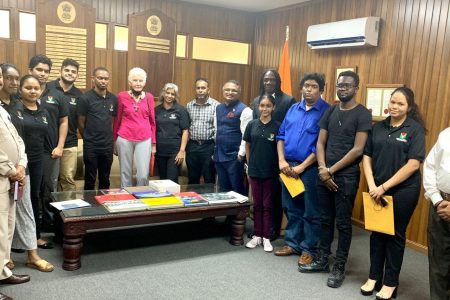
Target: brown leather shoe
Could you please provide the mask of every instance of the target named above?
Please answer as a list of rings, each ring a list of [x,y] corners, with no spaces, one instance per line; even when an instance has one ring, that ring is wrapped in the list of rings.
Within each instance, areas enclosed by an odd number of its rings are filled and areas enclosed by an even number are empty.
[[[298,265],[312,264],[311,263],[313,262],[314,258],[313,256],[306,252],[303,252],[301,256],[299,257],[298,261]]]
[[[276,251],[275,252],[274,254],[277,256],[289,256],[295,253],[294,249],[293,249],[287,245],[284,246]]]
[[[18,275],[12,274],[11,276],[5,279],[0,280],[0,283],[3,284],[19,284],[24,283],[30,281],[30,276],[28,275]]]
[[[0,293],[0,300],[12,300],[14,299],[4,294]]]

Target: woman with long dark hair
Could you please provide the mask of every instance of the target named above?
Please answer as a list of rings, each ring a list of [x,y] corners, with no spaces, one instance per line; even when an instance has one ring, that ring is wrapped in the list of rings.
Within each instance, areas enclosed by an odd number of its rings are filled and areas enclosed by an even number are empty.
[[[373,231],[370,238],[370,266],[369,279],[361,288],[361,293],[367,296],[372,294],[374,290],[382,289],[376,294],[376,299],[390,299],[396,297],[400,271],[402,264],[405,245],[407,227],[418,201],[421,184],[421,177],[419,168],[425,157],[425,125],[414,98],[414,93],[410,88],[400,87],[393,91],[388,105],[389,117],[382,121],[375,124],[370,134],[364,151],[363,162],[364,172],[368,185],[370,195],[378,204],[384,194],[393,196],[395,231],[395,236]]]

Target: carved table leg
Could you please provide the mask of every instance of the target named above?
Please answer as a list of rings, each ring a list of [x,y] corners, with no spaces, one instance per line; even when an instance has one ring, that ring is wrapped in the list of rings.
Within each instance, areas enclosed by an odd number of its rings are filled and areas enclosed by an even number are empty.
[[[85,226],[82,224],[72,224],[64,224],[63,243],[63,251],[64,261],[62,266],[64,270],[71,271],[79,269],[81,266],[81,252],[83,245],[83,239],[86,232]]]
[[[230,242],[232,245],[239,246],[244,244],[243,236],[245,229],[246,218],[248,214],[248,208],[243,208],[243,209],[239,211],[237,215],[232,219],[231,233],[231,237]]]

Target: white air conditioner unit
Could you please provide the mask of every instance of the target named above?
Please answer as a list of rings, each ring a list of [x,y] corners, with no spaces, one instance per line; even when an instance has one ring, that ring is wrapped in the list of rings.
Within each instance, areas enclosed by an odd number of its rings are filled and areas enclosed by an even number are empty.
[[[307,34],[307,44],[312,49],[332,48],[345,47],[377,46],[378,42],[379,25],[380,19],[379,17],[364,17],[366,18],[361,18],[322,24],[312,25],[308,27]]]

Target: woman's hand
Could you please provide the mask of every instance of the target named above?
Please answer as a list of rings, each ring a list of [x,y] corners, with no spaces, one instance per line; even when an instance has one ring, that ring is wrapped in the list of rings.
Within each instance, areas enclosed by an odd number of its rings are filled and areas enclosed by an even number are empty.
[[[182,164],[185,158],[185,151],[181,151],[181,149],[176,156],[175,159],[175,164],[180,165]]]
[[[369,194],[375,201],[378,205],[380,202],[380,197],[384,195],[385,191],[382,185],[380,185],[372,189],[369,188]]]
[[[152,144],[151,151],[151,152],[153,156],[156,152],[156,144]]]

